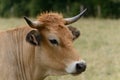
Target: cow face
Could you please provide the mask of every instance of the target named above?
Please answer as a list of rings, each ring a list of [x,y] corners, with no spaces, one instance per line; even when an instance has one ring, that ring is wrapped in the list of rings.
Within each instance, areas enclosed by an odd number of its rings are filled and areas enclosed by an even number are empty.
[[[33,45],[40,45],[41,40],[41,36],[39,32],[40,31],[34,30],[33,30],[29,32],[26,37],[26,41],[32,44]],[[73,36],[73,40],[77,39],[80,35],[80,31],[76,29],[76,28],[72,26],[68,26],[68,28],[71,32]]]
[[[73,22],[77,20],[70,18],[70,20],[66,19],[63,19],[63,18],[60,14],[56,13],[45,13],[38,17],[38,20],[34,22],[32,22],[27,18],[25,16],[25,19],[29,25],[30,27],[35,28],[37,29],[30,32],[29,32],[26,38],[27,41],[32,44],[36,46],[35,52],[36,58],[36,62],[40,67],[38,68],[42,69],[41,68],[45,70],[47,75],[57,75],[69,73],[70,74],[79,74],[84,71],[85,71],[86,67],[86,64],[84,60],[82,60],[76,50],[74,49],[73,44],[73,40],[78,37],[78,35],[76,36],[71,29],[66,26],[66,24],[72,23],[71,19],[73,19]]]

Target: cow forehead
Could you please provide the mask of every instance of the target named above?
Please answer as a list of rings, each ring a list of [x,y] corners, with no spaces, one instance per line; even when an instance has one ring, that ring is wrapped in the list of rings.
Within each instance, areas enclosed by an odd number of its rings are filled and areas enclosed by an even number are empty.
[[[43,23],[44,27],[43,25],[44,29],[46,29],[51,32],[53,33],[57,33],[55,34],[63,39],[65,40],[63,41],[70,39],[74,38],[73,37],[71,33],[64,23],[65,23],[64,19],[62,15],[63,14],[55,13],[49,12],[51,13],[45,13],[41,14],[38,16],[38,20]]]
[[[43,28],[41,32],[46,35],[49,36],[50,35],[54,36],[58,38],[65,43],[67,42],[65,41],[69,42],[67,41],[72,41],[73,40],[73,36],[69,29],[65,26],[63,25],[48,25],[50,26],[45,26],[44,30]]]
[[[52,12],[48,13],[45,13],[41,14],[36,18],[45,25],[49,25],[52,24],[50,25],[57,24],[64,24],[65,22],[63,17],[62,14],[57,13],[53,13]]]

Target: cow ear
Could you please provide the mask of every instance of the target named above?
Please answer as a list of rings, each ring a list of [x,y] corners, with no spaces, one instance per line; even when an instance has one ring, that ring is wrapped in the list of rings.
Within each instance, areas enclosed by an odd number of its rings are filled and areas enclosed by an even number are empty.
[[[41,37],[39,31],[35,30],[33,30],[29,32],[26,37],[26,41],[33,45],[37,46],[40,45]]]
[[[80,35],[80,31],[76,29],[76,28],[69,25],[68,27],[71,32],[72,32],[73,36],[73,40],[77,39]]]

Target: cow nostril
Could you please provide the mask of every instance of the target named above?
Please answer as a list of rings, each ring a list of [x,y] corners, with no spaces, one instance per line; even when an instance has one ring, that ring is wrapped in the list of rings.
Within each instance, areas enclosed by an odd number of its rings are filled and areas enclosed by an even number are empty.
[[[84,63],[77,63],[76,65],[76,69],[77,73],[80,73],[85,71],[86,69],[86,64]]]

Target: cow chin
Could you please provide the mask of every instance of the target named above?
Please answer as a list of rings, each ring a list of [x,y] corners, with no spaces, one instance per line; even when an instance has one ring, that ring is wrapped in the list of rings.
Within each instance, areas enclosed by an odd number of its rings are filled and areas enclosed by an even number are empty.
[[[84,60],[80,60],[82,61],[76,61],[71,63],[67,65],[66,69],[65,69],[67,73],[74,75],[76,75],[80,74],[86,70],[86,64]]]
[[[55,76],[67,75],[68,73],[65,71],[52,70],[49,70],[47,73],[48,75]]]

